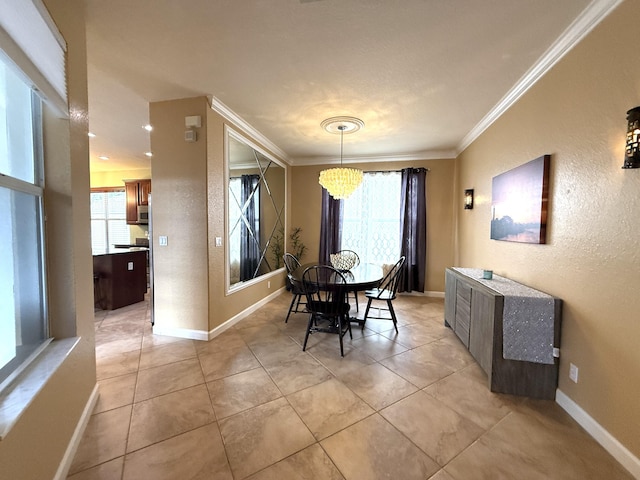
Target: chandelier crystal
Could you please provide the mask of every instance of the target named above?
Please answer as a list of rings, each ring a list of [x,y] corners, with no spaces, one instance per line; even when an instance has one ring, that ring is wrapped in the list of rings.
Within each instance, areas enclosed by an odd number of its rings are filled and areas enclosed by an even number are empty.
[[[321,125],[324,129],[331,133],[340,133],[341,137],[340,150],[340,167],[332,168],[321,171],[319,177],[319,184],[325,188],[332,197],[338,200],[348,198],[357,188],[362,182],[363,178],[363,174],[362,170],[351,168],[346,168],[342,166],[343,158],[343,139],[344,133],[352,133],[358,130],[364,126],[362,120],[352,117],[333,117],[323,121]]]
[[[335,168],[327,169],[320,172],[319,183],[328,191],[330,195],[336,199],[345,199],[349,197],[361,183],[363,178],[363,174],[362,170],[351,168],[341,168]]]

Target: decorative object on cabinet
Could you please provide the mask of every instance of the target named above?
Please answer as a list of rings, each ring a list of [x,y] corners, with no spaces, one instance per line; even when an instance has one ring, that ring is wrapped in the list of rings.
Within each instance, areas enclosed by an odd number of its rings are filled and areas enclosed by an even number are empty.
[[[151,192],[151,179],[137,179],[135,180],[124,180],[126,195],[126,218],[127,224],[148,224],[148,199]]]
[[[357,131],[364,127],[364,122],[358,118],[341,116],[329,118],[323,121],[321,125],[328,133],[340,133],[340,167],[326,169],[321,171],[319,177],[319,182],[329,193],[335,199],[344,199],[349,197],[362,182],[363,178],[363,173],[361,169],[347,168],[343,167],[343,138],[345,133],[349,134]]]
[[[622,168],[625,169],[640,168],[640,106],[632,109],[627,112],[627,122],[628,122],[626,139],[625,156],[624,163]]]
[[[452,329],[488,376],[490,391],[546,399],[554,399],[557,386],[562,300],[495,274],[491,280],[483,280],[483,269],[447,268],[445,274],[445,324]]]
[[[525,164],[492,178],[492,202],[491,239],[524,243],[544,244],[546,240],[546,232],[550,155],[544,155]]]
[[[466,189],[464,193],[464,209],[473,209],[474,201],[474,189]]]

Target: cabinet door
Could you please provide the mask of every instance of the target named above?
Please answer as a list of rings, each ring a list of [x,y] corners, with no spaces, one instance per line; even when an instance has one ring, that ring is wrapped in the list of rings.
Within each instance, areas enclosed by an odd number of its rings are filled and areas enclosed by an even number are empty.
[[[138,205],[148,205],[148,197],[151,192],[151,180],[138,180]]]
[[[456,279],[455,274],[446,269],[445,274],[445,323],[455,331],[455,317],[456,295]]]
[[[127,224],[137,224],[137,212],[138,186],[138,182],[125,182],[126,202],[126,220]]]
[[[493,346],[493,340],[495,304],[495,297],[484,292],[478,288],[474,288],[471,299],[471,311],[469,351],[486,373],[491,377]]]
[[[471,306],[472,290],[469,284],[462,281],[456,281],[456,303],[455,326],[454,330],[456,334],[468,349],[469,343],[470,322],[471,316]]]

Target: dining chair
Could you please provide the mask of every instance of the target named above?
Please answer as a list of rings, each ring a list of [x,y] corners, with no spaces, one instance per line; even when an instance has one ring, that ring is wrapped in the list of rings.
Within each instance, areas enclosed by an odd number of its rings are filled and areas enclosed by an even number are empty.
[[[393,307],[392,302],[396,297],[400,279],[400,274],[402,271],[405,261],[405,257],[403,255],[392,267],[386,274],[377,288],[365,291],[365,296],[369,299],[361,326],[364,329],[367,318],[392,320],[396,333],[398,333],[397,324],[397,319]],[[381,301],[386,302],[386,308],[382,307],[375,307],[379,312],[377,317],[369,316],[371,306],[373,301]],[[391,317],[380,316],[380,311],[388,311]]]
[[[308,267],[304,272],[302,278],[302,284],[307,300],[307,311],[310,313],[303,346],[305,352],[309,335],[318,332],[338,334],[339,339],[341,356],[344,356],[343,337],[347,331],[352,339],[351,327],[349,316],[350,305],[345,300],[346,291],[343,286],[347,283],[342,273],[330,266],[322,265]]]
[[[305,293],[299,281],[296,281],[292,275],[293,271],[297,269],[301,265],[297,258],[292,254],[286,252],[283,256],[284,262],[287,272],[288,285],[292,295],[292,299],[285,321],[287,323],[291,313],[297,313],[305,311],[299,309],[300,305],[304,305],[306,308],[306,303],[301,301]]]
[[[343,272],[347,272],[356,267],[360,264],[360,259],[357,253],[352,250],[341,250],[333,254],[330,254],[330,261],[333,267],[339,271]],[[359,312],[357,290],[350,291],[353,295],[357,312]]]

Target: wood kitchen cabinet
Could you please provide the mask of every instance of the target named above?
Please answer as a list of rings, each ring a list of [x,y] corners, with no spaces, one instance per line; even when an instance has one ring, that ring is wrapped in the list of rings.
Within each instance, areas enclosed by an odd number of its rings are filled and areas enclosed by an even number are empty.
[[[560,341],[560,330],[562,301],[502,277],[494,276],[495,282],[480,280],[482,270],[477,270],[474,275],[463,274],[461,270],[469,271],[474,269],[454,269],[448,268],[445,273],[445,324],[451,328],[488,376],[490,391],[546,399],[554,399],[558,380],[558,356]],[[512,342],[514,337],[504,336],[505,308],[505,295],[503,285],[512,290],[516,289],[518,301],[524,301],[528,296],[545,295],[548,299],[548,310],[551,314],[545,328],[551,328],[545,333],[552,337],[547,346],[549,351],[553,351],[552,363],[543,363],[539,361],[528,361],[505,358],[505,341]],[[538,337],[534,334],[530,340],[525,333],[518,338],[516,333],[516,342],[523,345],[523,349],[535,350],[538,346],[534,344]],[[524,321],[534,324],[540,316],[538,311],[528,312]]]
[[[126,218],[127,224],[140,224],[139,220],[138,211],[140,206],[144,207],[148,206],[148,199],[151,192],[151,179],[140,179],[138,180],[125,180],[126,204]]]
[[[138,251],[124,251],[120,253],[112,253],[93,256],[94,287],[94,298],[97,306],[105,310],[111,310],[142,301],[147,290],[147,251],[140,250]]]

